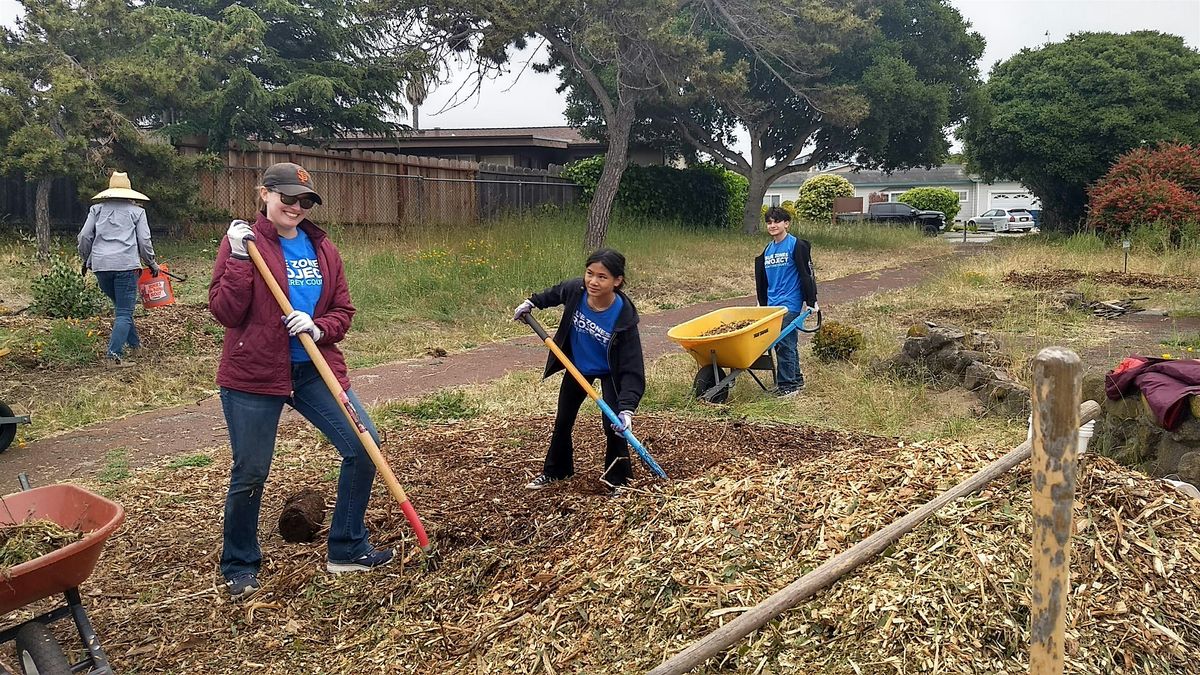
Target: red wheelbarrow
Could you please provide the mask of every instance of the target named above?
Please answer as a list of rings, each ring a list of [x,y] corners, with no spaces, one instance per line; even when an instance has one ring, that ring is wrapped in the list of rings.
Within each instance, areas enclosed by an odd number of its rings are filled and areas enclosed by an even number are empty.
[[[65,528],[85,533],[80,540],[47,554],[9,569],[7,575],[0,576],[0,614],[5,614],[47,597],[62,594],[66,603],[23,623],[0,631],[0,643],[15,641],[18,664],[24,674],[67,675],[75,673],[109,674],[113,672],[82,604],[78,587],[93,571],[105,542],[124,520],[124,510],[120,505],[75,485],[61,484],[29,489],[23,473],[20,478],[23,491],[3,497],[4,508],[0,508],[0,523],[8,524],[31,519],[50,520]],[[87,656],[79,663],[71,664],[47,625],[68,616],[72,617]],[[9,673],[1,665],[0,672]]]

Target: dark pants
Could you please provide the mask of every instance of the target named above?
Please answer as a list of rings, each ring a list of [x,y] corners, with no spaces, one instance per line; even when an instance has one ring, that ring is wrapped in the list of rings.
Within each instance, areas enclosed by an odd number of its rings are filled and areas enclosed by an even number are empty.
[[[114,304],[115,316],[107,352],[107,356],[120,356],[126,347],[137,350],[141,345],[133,320],[133,312],[137,302],[137,284],[140,273],[140,269],[121,271],[95,271],[99,288]]]
[[[799,367],[798,348],[798,342],[799,330],[793,330],[776,345],[775,349],[777,361],[776,385],[781,393],[788,393],[795,390],[804,384],[804,379]],[[799,316],[799,312],[788,311],[783,320],[783,327],[787,326]]]
[[[334,399],[311,362],[292,364],[293,396],[289,397],[256,394],[221,387],[220,394],[233,454],[231,478],[225,506],[223,547],[220,570],[227,580],[246,573],[258,574],[261,560],[257,531],[263,488],[269,474],[280,416],[284,403],[289,403],[328,438],[342,456],[336,501],[328,538],[328,556],[331,560],[348,562],[371,551],[364,520],[375,472],[375,468],[355,430],[345,418],[341,404]],[[346,391],[361,420],[378,444],[379,437],[363,406],[352,391]]]
[[[582,403],[588,396],[569,373],[565,372],[559,394],[554,430],[542,473],[553,480],[566,478],[574,474],[572,432]],[[610,421],[601,414],[601,423],[606,439],[606,452],[602,479],[613,485],[625,485],[632,475],[629,448],[623,437],[612,430]],[[616,412],[618,403],[617,389],[611,375],[600,376],[603,400]]]

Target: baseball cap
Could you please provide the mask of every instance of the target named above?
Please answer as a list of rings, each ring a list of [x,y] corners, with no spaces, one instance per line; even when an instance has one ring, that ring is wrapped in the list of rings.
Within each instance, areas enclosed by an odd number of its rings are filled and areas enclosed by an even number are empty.
[[[295,196],[311,194],[316,203],[322,204],[321,196],[314,189],[311,176],[307,170],[296,163],[275,163],[265,170],[262,176],[261,185],[284,195]]]

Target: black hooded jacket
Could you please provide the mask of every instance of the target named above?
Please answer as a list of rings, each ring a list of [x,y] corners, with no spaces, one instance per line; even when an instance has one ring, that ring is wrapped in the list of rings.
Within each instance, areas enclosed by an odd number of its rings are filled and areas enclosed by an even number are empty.
[[[639,318],[634,303],[618,289],[617,294],[622,298],[623,304],[607,349],[607,358],[610,371],[618,391],[618,410],[636,411],[645,389],[644,359],[638,326]],[[570,339],[572,318],[586,294],[583,278],[573,278],[533,295],[530,299],[537,308],[544,309],[560,305],[564,306],[563,316],[552,340],[568,357],[572,358]],[[552,352],[548,357],[544,378],[564,368]]]
[[[817,290],[811,254],[811,244],[806,240],[796,238],[796,243],[791,254],[791,259],[796,269],[799,279],[802,301],[811,307],[817,303]],[[754,267],[757,298],[760,306],[766,306],[768,302],[767,279],[765,269],[765,258],[766,246],[761,254],[754,259]]]

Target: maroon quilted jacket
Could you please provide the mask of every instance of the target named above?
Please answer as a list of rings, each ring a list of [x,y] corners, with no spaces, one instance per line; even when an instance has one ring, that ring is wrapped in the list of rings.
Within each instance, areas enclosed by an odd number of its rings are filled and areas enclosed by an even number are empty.
[[[251,261],[232,258],[228,240],[222,237],[209,290],[209,310],[226,329],[216,383],[220,386],[252,393],[288,396],[292,390],[289,337],[281,318],[283,314],[266,284],[258,275]],[[342,340],[350,326],[355,310],[351,302],[340,253],[322,230],[306,219],[299,226],[311,238],[324,283],[313,314],[314,322],[323,334],[317,345],[344,390],[350,387],[345,360],[336,343]],[[258,250],[284,292],[289,292],[286,270],[278,235],[273,224],[261,212],[253,225]]]
[[[1134,355],[1125,359],[1114,369],[1107,374],[1105,383],[1106,395],[1113,400],[1142,391],[1159,425],[1165,429],[1173,430],[1183,421],[1184,413],[1188,409],[1187,396],[1200,394],[1200,361],[1193,359],[1174,360]]]

